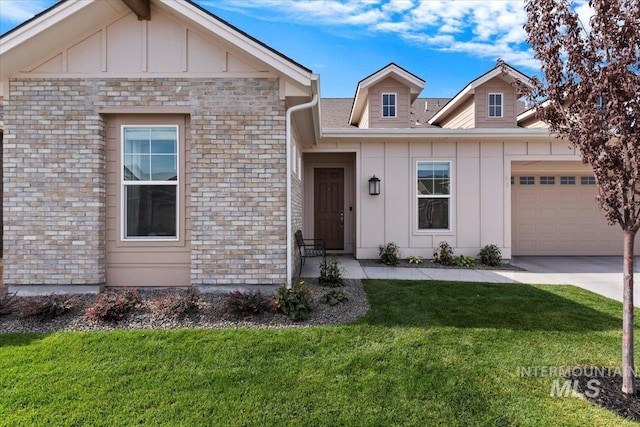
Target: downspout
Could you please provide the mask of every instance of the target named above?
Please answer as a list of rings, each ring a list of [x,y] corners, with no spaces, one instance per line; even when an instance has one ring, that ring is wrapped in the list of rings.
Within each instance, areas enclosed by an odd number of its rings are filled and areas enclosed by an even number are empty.
[[[286,261],[287,265],[286,282],[286,287],[290,289],[292,278],[292,211],[291,190],[292,186],[291,177],[291,159],[292,129],[292,125],[291,121],[293,113],[316,106],[318,102],[318,78],[311,80],[311,84],[313,96],[311,101],[307,103],[296,105],[287,109],[286,114]]]

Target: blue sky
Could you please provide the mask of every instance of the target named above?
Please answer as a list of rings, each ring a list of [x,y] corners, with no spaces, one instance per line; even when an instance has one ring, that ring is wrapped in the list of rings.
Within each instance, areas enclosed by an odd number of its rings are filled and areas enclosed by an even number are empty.
[[[388,64],[394,62],[425,80],[427,85],[421,96],[436,97],[452,97],[470,81],[492,68],[499,57],[529,75],[538,74],[539,66],[525,41],[526,35],[522,28],[526,19],[523,0],[451,0],[447,1],[425,0],[194,0],[201,6],[261,41],[321,75],[322,97],[353,97],[358,81]],[[5,32],[54,4],[57,0],[0,0],[0,34]],[[588,15],[587,0],[578,0],[573,3],[584,21]]]

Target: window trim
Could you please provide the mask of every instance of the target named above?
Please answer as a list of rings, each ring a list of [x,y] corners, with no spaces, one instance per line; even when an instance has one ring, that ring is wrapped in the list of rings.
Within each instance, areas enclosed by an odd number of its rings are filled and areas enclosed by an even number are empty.
[[[487,95],[487,104],[488,108],[487,113],[488,118],[493,119],[504,118],[504,93],[500,92],[489,92]],[[499,105],[500,109],[500,115],[491,115],[492,105],[494,108],[498,106],[497,104],[492,104],[491,101],[492,96],[497,96],[495,95],[500,95],[500,101]]]
[[[382,120],[383,119],[388,119],[397,118],[398,116],[398,97],[396,92],[382,92],[381,95],[381,107],[380,112]],[[387,96],[389,95],[393,95],[393,99],[394,101],[393,105],[394,115],[384,115],[385,105],[384,100],[386,95]]]
[[[118,211],[120,218],[120,242],[180,242],[181,219],[180,215],[181,207],[181,192],[182,180],[181,157],[180,153],[182,148],[181,141],[181,130],[179,124],[129,124],[120,124],[120,141],[118,165],[118,172],[120,184],[120,205]],[[155,180],[139,181],[126,181],[124,176],[125,136],[125,128],[174,128],[176,131],[176,181],[159,181]],[[176,233],[175,237],[154,236],[140,236],[128,237],[126,232],[127,204],[127,197],[126,186],[141,186],[143,185],[171,185],[176,187],[176,214],[175,225]]]
[[[415,224],[414,227],[414,232],[420,235],[429,234],[441,234],[445,233],[449,234],[453,233],[453,213],[454,209],[453,202],[454,184],[453,171],[453,160],[437,159],[428,159],[424,160],[416,160],[414,164],[413,183],[411,187],[412,192],[414,217]],[[418,172],[420,163],[447,163],[449,167],[449,195],[420,195],[418,191]],[[448,199],[449,203],[448,208],[448,228],[430,229],[419,229],[419,198],[437,198]]]

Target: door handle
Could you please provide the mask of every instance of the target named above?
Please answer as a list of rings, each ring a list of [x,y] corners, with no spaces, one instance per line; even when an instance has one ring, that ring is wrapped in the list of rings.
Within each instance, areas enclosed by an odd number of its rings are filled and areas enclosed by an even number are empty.
[[[341,210],[340,213],[340,220],[341,226],[344,226],[344,210]]]

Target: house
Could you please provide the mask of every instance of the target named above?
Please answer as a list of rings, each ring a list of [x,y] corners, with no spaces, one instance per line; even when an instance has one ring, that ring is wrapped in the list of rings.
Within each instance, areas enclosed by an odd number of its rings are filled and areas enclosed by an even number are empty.
[[[426,82],[393,62],[358,82],[354,99],[318,99],[320,80],[313,72],[188,0],[64,0],[0,38],[0,88],[4,126],[3,159],[4,282],[13,290],[90,292],[105,286],[202,286],[283,283],[290,280],[299,261],[292,233],[301,228],[306,237],[324,238],[331,251],[349,253],[358,258],[376,258],[379,244],[395,241],[403,254],[429,257],[441,240],[450,243],[458,253],[475,256],[484,244],[498,244],[504,256],[535,254],[579,254],[600,255],[621,253],[621,232],[608,226],[594,201],[596,191],[591,172],[567,143],[553,138],[530,110],[522,111],[512,81],[529,79],[512,67],[496,67],[472,81],[452,99],[420,98]],[[374,176],[380,179],[380,194],[369,194],[369,180]]]

